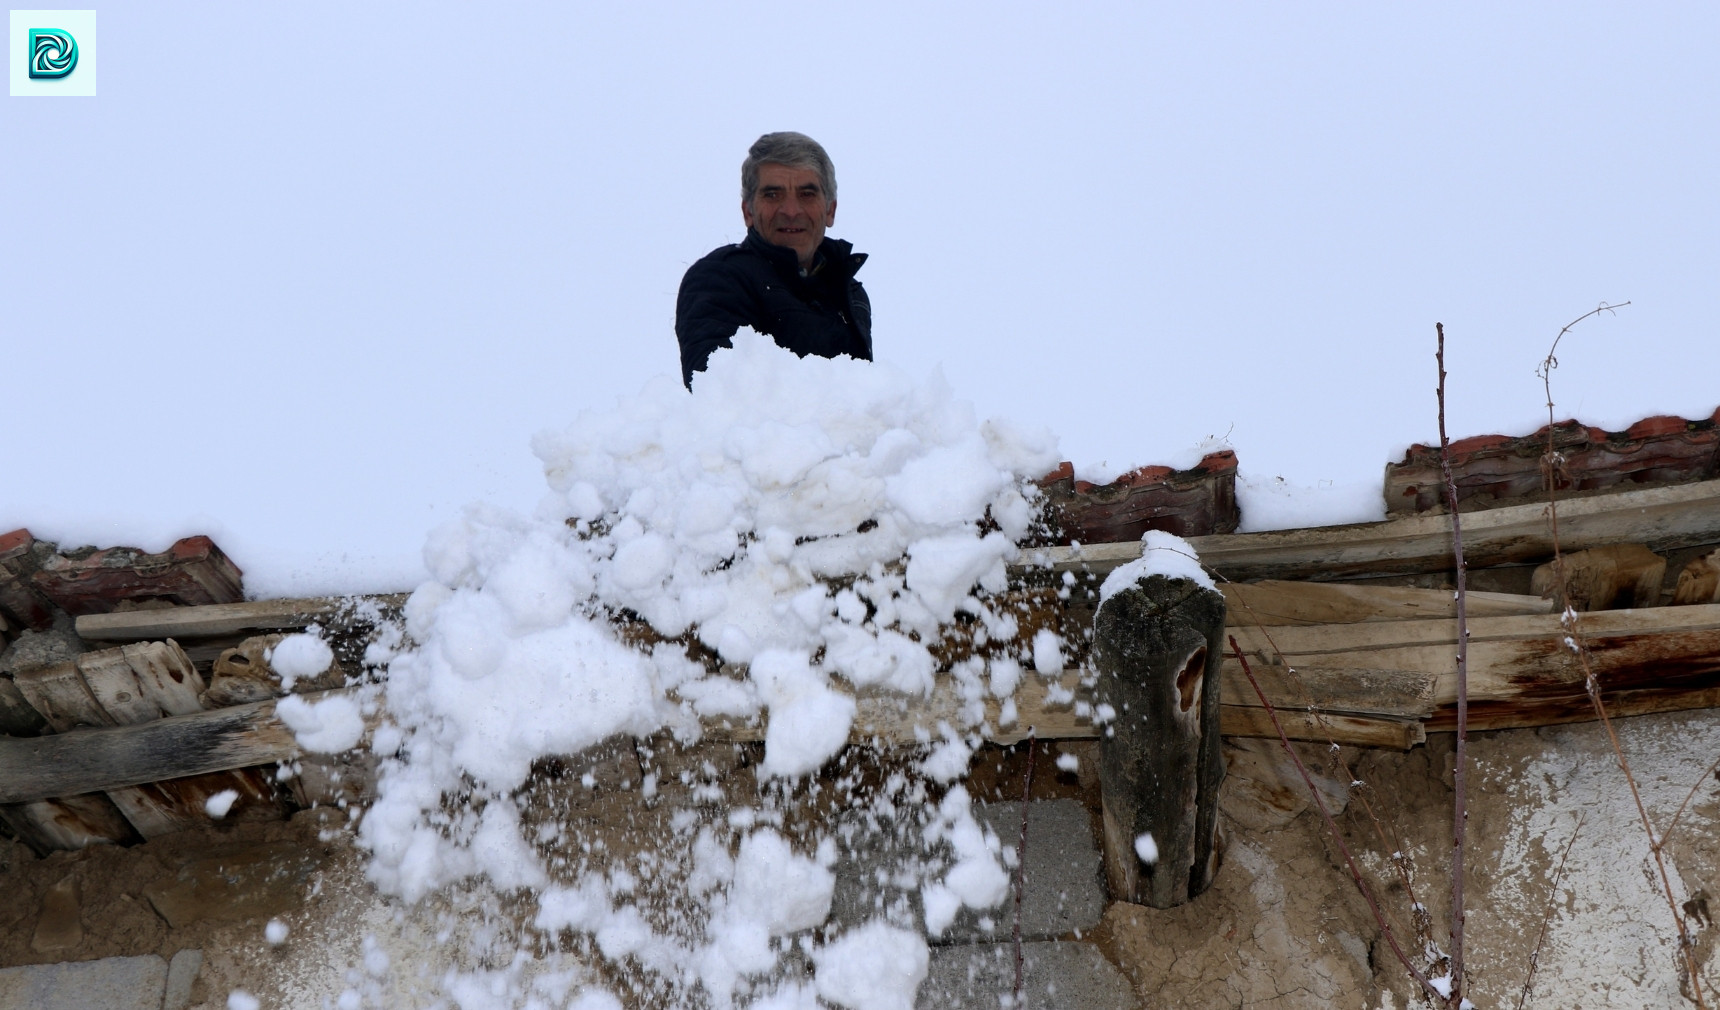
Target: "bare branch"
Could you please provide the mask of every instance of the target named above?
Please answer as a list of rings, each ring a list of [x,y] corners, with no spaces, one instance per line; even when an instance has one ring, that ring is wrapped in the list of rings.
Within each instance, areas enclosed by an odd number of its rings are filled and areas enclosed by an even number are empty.
[[[1466,802],[1467,732],[1468,699],[1467,687],[1466,566],[1463,553],[1461,524],[1456,485],[1452,471],[1446,423],[1445,398],[1444,331],[1442,323],[1436,323],[1438,378],[1437,392],[1441,466],[1451,517],[1456,584],[1457,633],[1456,666],[1457,695],[1453,833],[1451,921],[1451,986],[1448,1004],[1456,1008],[1463,1004],[1464,968],[1464,845],[1467,816]]]
[[[1592,668],[1589,651],[1577,613],[1567,606],[1561,619],[1584,675],[1585,688],[1594,710],[1603,727],[1636,806],[1678,935],[1680,951],[1691,986],[1692,997],[1701,1010],[1708,1010],[1692,950],[1693,943],[1679,909],[1663,856],[1664,839],[1657,838],[1629,762],[1625,755],[1602,697],[1602,686]],[[1551,371],[1557,367],[1556,349],[1563,336],[1584,319],[1630,304],[1609,305],[1603,302],[1598,308],[1582,315],[1561,329],[1537,373],[1542,378],[1547,400],[1548,418],[1548,444],[1545,460],[1547,483],[1549,527],[1557,584],[1565,585],[1566,573],[1559,541],[1557,506],[1557,472],[1561,460],[1554,441],[1554,403],[1550,386]]]
[[[1532,991],[1533,979],[1538,966],[1538,958],[1544,944],[1557,897],[1559,883],[1562,878],[1568,857],[1586,818],[1586,812],[1579,815],[1578,822],[1564,849],[1552,880],[1543,919],[1536,942],[1530,955],[1528,972],[1517,1002],[1517,1010],[1522,1010],[1525,1001]]]

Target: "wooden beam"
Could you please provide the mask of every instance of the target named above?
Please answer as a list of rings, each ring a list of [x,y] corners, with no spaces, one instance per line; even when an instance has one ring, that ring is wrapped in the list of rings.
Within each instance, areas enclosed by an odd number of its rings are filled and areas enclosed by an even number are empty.
[[[1293,738],[1372,746],[1409,747],[1445,725],[1454,693],[1451,671],[1456,642],[1454,621],[1432,618],[1329,625],[1230,628],[1251,658],[1260,657],[1255,671]],[[275,719],[273,700],[118,727],[81,728],[43,737],[0,739],[0,804],[31,802],[264,764],[301,756],[292,733]],[[1584,613],[1578,620],[1613,710],[1621,715],[1720,705],[1720,604]],[[1470,621],[1472,723],[1477,729],[1531,726],[1591,718],[1580,674],[1556,614],[1480,617]],[[1072,670],[1053,680],[1027,672],[1015,696],[1016,720],[1002,726],[1000,700],[985,697],[981,737],[1004,744],[1021,740],[1031,726],[1042,739],[1105,739],[1105,731],[1069,702],[1078,677]],[[929,699],[863,691],[851,738],[856,743],[906,747],[937,733],[940,720],[959,729],[967,701],[952,678],[940,677]],[[1220,733],[1232,736],[1275,736],[1252,690],[1242,691],[1234,658],[1220,668]],[[102,711],[81,681],[37,674],[20,682],[37,694],[64,686],[79,710],[54,711],[70,728]],[[713,739],[762,740],[764,719],[749,723],[709,720],[705,730]],[[337,692],[304,695],[311,701]]]
[[[355,601],[373,601],[385,609],[396,609],[403,606],[408,593],[357,597],[335,597],[274,600],[86,615],[77,618],[76,629],[79,636],[89,641],[135,641],[171,638],[195,638],[304,627],[324,621],[349,609]]]
[[[1365,717],[1342,714],[1311,712],[1287,707],[1278,710],[1279,719],[1289,739],[1405,750],[1426,741],[1426,732],[1421,721]],[[1251,707],[1224,704],[1221,711],[1221,731],[1224,736],[1275,739],[1279,737],[1267,712],[1257,704]]]
[[[1287,684],[1306,684],[1314,704],[1344,712],[1359,704],[1364,692],[1352,689],[1346,678],[1361,678],[1370,671],[1429,679],[1435,707],[1455,703],[1455,621],[1405,621],[1323,626],[1231,629],[1247,656]],[[1589,612],[1579,616],[1577,625],[1589,651],[1590,667],[1610,691],[1655,687],[1693,690],[1720,682],[1720,604]],[[1479,618],[1469,622],[1469,694],[1472,704],[1493,701],[1532,705],[1536,697],[1561,698],[1582,687],[1584,675],[1558,615]],[[1241,677],[1239,663],[1226,659],[1225,679]],[[1239,687],[1231,693],[1238,704],[1246,703]],[[1395,706],[1381,715],[1406,714]]]
[[[1448,590],[1292,581],[1271,580],[1252,583],[1224,583],[1220,587],[1226,598],[1230,625],[1280,626],[1420,619],[1455,619],[1455,595]],[[1467,593],[1467,608],[1469,618],[1553,613],[1552,601],[1536,596],[1483,592]]]
[[[1227,579],[1304,579],[1314,581],[1443,571],[1451,567],[1451,531],[1445,515],[1422,515],[1380,522],[1285,531],[1193,537],[1188,540],[1202,561]],[[1632,541],[1660,551],[1720,542],[1720,480],[1692,484],[1614,493],[1564,501],[1558,507],[1562,550],[1571,551]],[[1533,504],[1464,513],[1463,531],[1466,560],[1471,567],[1538,563],[1552,555],[1545,505]],[[1054,570],[1108,571],[1141,555],[1139,542],[1042,548],[1028,553],[1024,565],[1047,565]]]
[[[32,738],[0,739],[0,803],[17,803],[114,789],[286,760],[301,754],[293,733],[274,716],[274,700],[244,706],[212,710],[120,727],[78,730]],[[306,700],[315,700],[325,695],[309,695]]]

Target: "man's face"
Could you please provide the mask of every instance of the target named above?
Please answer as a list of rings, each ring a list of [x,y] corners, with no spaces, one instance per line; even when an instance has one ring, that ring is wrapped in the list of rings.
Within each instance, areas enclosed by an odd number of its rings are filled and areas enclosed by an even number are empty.
[[[794,249],[803,268],[808,267],[827,229],[834,221],[837,201],[826,198],[817,171],[767,163],[759,167],[758,184],[750,202],[743,201],[742,210],[745,221],[769,243]]]

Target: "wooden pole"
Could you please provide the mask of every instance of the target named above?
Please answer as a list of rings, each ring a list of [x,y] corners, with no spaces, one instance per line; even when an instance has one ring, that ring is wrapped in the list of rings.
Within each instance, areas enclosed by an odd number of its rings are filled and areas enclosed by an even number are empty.
[[[1219,724],[1224,596],[1188,579],[1151,575],[1102,602],[1095,619],[1094,658],[1098,670],[1097,701],[1115,708],[1115,716],[1100,744],[1106,873],[1114,898],[1162,908],[1189,902],[1209,887],[1218,861],[1216,830],[1219,788],[1224,776]],[[1151,835],[1158,859],[1149,864],[1138,855],[1137,844],[1142,835]]]

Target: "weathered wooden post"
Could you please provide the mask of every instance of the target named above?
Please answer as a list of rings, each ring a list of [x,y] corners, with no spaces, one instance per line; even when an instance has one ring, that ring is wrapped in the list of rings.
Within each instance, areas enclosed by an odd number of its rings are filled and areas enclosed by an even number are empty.
[[[1219,728],[1224,596],[1189,579],[1150,574],[1102,602],[1095,618],[1094,655],[1099,675],[1096,699],[1115,708],[1115,716],[1100,744],[1106,874],[1114,898],[1166,909],[1188,901],[1209,887],[1219,858],[1216,837],[1218,794],[1224,775]],[[1137,853],[1137,839],[1149,833],[1157,847],[1157,862],[1148,863]]]

